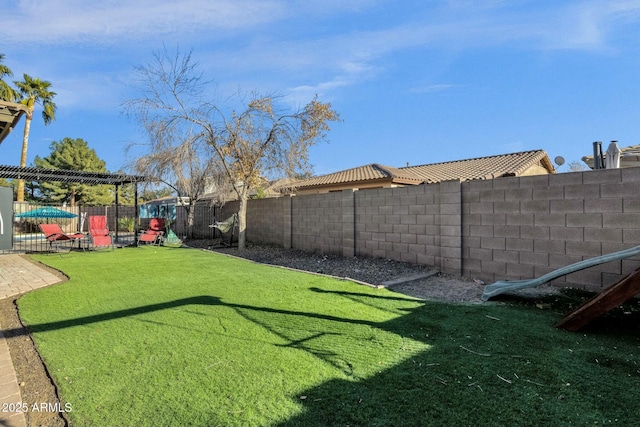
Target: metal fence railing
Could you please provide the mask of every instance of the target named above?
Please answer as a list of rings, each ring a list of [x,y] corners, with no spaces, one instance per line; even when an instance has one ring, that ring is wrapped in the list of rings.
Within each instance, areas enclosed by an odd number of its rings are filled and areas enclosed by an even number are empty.
[[[95,215],[103,215],[107,217],[107,224],[109,229],[117,239],[115,243],[125,245],[134,242],[134,225],[135,211],[133,206],[118,206],[118,221],[116,221],[116,206],[70,206],[24,202],[14,202],[13,239],[13,248],[9,250],[2,250],[0,253],[22,253],[45,252],[52,250],[51,246],[40,229],[39,224],[58,224],[65,233],[88,233],[89,217]]]
[[[122,246],[134,243],[135,215],[135,206],[129,206],[87,206],[68,206],[57,204],[49,204],[25,202],[14,202],[13,239],[13,248],[9,250],[0,250],[0,254],[11,253],[24,253],[47,252],[52,250],[51,246],[40,229],[39,224],[53,223],[58,224],[65,233],[88,233],[89,216],[99,215],[106,216],[108,228],[116,239],[115,243]],[[167,224],[179,238],[184,239],[188,236],[197,239],[215,239],[221,237],[220,232],[208,226],[218,221],[222,221],[237,211],[237,204],[231,203],[222,207],[214,206],[207,203],[197,203],[191,207],[194,214],[194,222],[192,227],[188,227],[188,219],[187,210],[183,207],[176,207],[172,218],[167,218]],[[147,230],[149,223],[149,216],[145,213],[138,218],[138,230]]]

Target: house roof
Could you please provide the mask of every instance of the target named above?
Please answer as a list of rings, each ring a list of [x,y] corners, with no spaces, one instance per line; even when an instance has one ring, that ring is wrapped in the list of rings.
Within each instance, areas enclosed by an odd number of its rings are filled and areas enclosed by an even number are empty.
[[[520,152],[484,157],[416,166],[409,166],[402,169],[418,176],[426,183],[436,183],[449,180],[458,179],[465,181],[490,179],[507,176],[520,176],[533,166],[540,165],[550,173],[555,173],[555,169],[547,154],[544,150],[534,150],[530,151]]]
[[[18,103],[9,102],[0,100],[0,144],[16,126],[23,114],[25,114],[27,110],[26,106]]]
[[[294,187],[299,189],[307,187],[326,186],[339,185],[348,183],[361,182],[390,181],[394,183],[409,184],[417,185],[422,183],[423,180],[411,172],[406,172],[400,169],[376,164],[371,164],[325,175],[315,177],[291,183]]]
[[[375,164],[371,164],[295,182],[287,186],[281,186],[279,191],[286,191],[287,187],[302,190],[315,187],[327,187],[338,186],[353,183],[369,183],[382,182],[407,185],[418,185],[424,183],[435,183],[455,179],[466,181],[482,179],[490,179],[503,176],[520,176],[533,166],[540,165],[552,173],[556,172],[545,150],[533,150],[529,151],[455,161],[398,168]]]
[[[632,145],[620,149],[620,167],[623,168],[632,167],[636,167],[640,166],[640,145]],[[594,155],[581,157],[583,162],[585,162],[592,170],[594,167]],[[604,158],[606,158],[606,152],[603,153]]]

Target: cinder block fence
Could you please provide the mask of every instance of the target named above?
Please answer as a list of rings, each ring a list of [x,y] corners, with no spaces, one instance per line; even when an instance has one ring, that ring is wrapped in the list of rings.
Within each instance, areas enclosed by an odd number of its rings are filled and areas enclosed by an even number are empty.
[[[507,177],[471,182],[449,181],[435,184],[387,189],[347,190],[333,193],[254,200],[249,202],[247,218],[247,240],[309,251],[354,256],[380,257],[433,266],[445,273],[476,278],[487,281],[533,278],[580,260],[640,245],[640,167],[524,177]],[[640,266],[640,258],[608,263],[568,275],[555,281],[558,285],[574,286],[595,291],[610,285]],[[227,204],[223,211],[232,212],[238,206]]]

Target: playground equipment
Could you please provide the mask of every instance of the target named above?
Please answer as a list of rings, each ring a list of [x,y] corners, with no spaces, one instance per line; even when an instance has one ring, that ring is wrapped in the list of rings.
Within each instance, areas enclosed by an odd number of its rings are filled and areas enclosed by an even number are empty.
[[[485,301],[493,297],[509,291],[538,286],[565,275],[597,265],[612,261],[620,260],[634,256],[640,255],[640,245],[635,247],[620,251],[611,253],[581,261],[558,269],[537,278],[524,280],[502,281],[498,281],[492,284],[485,286],[482,298]]]
[[[640,293],[640,267],[584,303],[554,326],[571,331],[577,331],[594,319],[634,297]],[[482,298],[485,302],[492,297],[509,291],[538,286],[564,275],[607,262],[625,259],[640,254],[640,245],[632,248],[584,260],[561,268],[534,279],[509,281],[498,281],[485,287]]]

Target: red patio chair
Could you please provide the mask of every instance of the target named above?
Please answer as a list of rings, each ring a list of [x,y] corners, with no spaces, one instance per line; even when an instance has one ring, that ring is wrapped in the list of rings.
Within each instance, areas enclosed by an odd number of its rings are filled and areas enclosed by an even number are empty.
[[[108,228],[107,223],[107,216],[89,216],[89,235],[91,239],[93,248],[106,247],[111,247],[112,251],[114,249],[113,240]]]
[[[149,228],[141,233],[138,238],[138,245],[142,242],[160,245],[163,244],[164,238],[164,232],[165,222],[164,218],[151,218],[149,224]]]
[[[60,248],[60,242],[68,241],[71,242],[71,246],[73,246],[73,242],[85,238],[84,234],[80,233],[66,234],[61,228],[59,224],[39,224],[40,229],[46,237],[51,248],[54,244],[56,248],[56,252],[61,253]],[[80,242],[79,245],[80,248]]]

